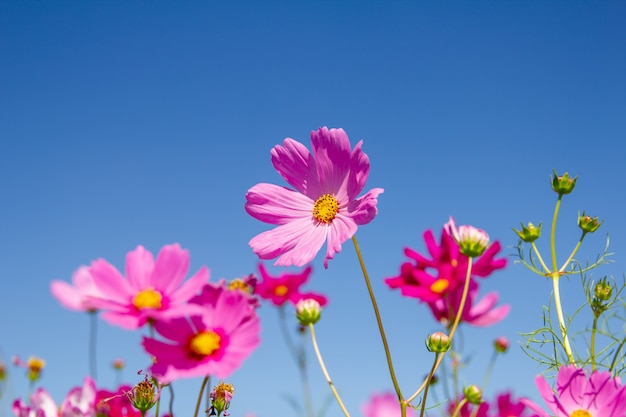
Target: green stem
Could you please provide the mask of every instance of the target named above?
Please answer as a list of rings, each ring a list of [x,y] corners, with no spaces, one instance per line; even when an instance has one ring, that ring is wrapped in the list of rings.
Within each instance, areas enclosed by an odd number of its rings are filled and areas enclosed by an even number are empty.
[[[608,372],[612,372],[617,362],[618,357],[619,353],[626,343],[626,337],[624,337],[616,350],[611,365],[608,370],[610,371]]]
[[[541,265],[544,269],[545,272],[549,274],[550,270],[545,263],[542,258],[535,243],[536,242],[531,242],[531,246],[537,257]]]
[[[455,409],[451,417],[458,417],[461,409],[467,401],[466,397],[465,399],[464,397],[455,408]]]
[[[563,340],[564,349],[570,363],[570,364],[574,364],[575,362],[570,345],[561,304],[561,301],[559,287],[559,283],[560,275],[557,264],[556,245],[555,241],[556,229],[556,225],[561,202],[562,198],[562,194],[559,194],[555,208],[552,221],[550,242],[552,259],[552,268],[551,277],[553,285],[553,291],[557,316]]]
[[[569,264],[579,249],[585,236],[585,232],[583,232],[581,237],[574,248],[570,255],[559,270],[559,273],[563,273],[568,264]]]
[[[591,334],[590,349],[590,357],[591,361],[592,371],[596,371],[595,349],[595,342],[597,330],[598,315],[594,313],[594,316]]]
[[[427,378],[428,378],[427,384],[424,391],[420,413],[420,417],[423,417],[425,412],[426,404],[427,397],[430,385],[430,380],[434,374],[436,363],[437,365],[437,360],[440,354],[441,353],[435,353],[435,359],[431,368],[431,370]]]
[[[376,318],[380,335],[384,348],[390,376],[399,401],[400,402],[404,401],[402,395],[395,373],[392,361],[392,359],[388,343],[375,297],[368,275],[360,250],[358,243],[354,235],[352,239],[356,251],[366,284]],[[405,417],[404,413],[401,417]]]
[[[203,380],[201,386],[197,400],[194,415],[194,417],[197,417],[199,412],[200,406],[202,399],[204,390],[209,380],[209,376],[206,376]]]
[[[495,350],[494,350],[487,368],[483,381],[481,389],[484,393],[486,387],[494,368],[497,357],[500,354]]]
[[[463,310],[465,306],[469,290],[469,286],[471,279],[471,272],[473,263],[471,256],[468,260],[468,263],[464,287],[460,304],[454,321],[450,331],[449,337],[451,342],[461,320]],[[407,404],[414,400],[425,388],[443,360],[447,352],[443,352],[437,359],[433,368],[422,384],[411,397],[406,400]]]
[[[311,336],[313,347],[322,371],[324,375],[326,380],[330,387],[332,392],[340,407],[346,417],[350,417],[349,413],[345,407],[333,383],[327,370],[322,357],[316,340],[314,328],[313,324],[309,324],[309,328]]]

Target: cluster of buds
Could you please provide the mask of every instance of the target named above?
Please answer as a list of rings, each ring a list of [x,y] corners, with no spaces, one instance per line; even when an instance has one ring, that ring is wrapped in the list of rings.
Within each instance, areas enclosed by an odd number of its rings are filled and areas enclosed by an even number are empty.
[[[317,323],[321,316],[321,307],[318,301],[314,299],[310,298],[306,298],[298,301],[296,305],[296,316],[298,321],[301,326],[306,326]]]
[[[228,409],[235,390],[234,389],[234,385],[222,382],[214,387],[213,391],[211,391],[209,395],[211,399],[211,406],[208,415],[211,416],[226,416],[230,415],[225,411]]]

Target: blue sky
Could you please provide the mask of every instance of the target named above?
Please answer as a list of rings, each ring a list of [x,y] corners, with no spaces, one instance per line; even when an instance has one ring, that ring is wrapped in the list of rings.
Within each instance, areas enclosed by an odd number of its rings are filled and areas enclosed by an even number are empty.
[[[577,240],[576,213],[583,210],[606,221],[585,243],[581,256],[594,259],[609,232],[615,262],[595,271],[592,278],[623,275],[626,238],[624,179],[626,175],[626,6],[625,2],[404,2],[396,1],[330,2],[163,2],[1,1],[0,6],[0,240],[0,352],[6,362],[13,354],[43,356],[48,362],[42,382],[58,400],[86,376],[88,317],[62,309],[48,291],[52,279],[69,279],[77,267],[101,256],[122,269],[126,252],[141,244],[153,252],[173,241],[190,250],[193,272],[206,263],[213,278],[242,276],[256,269],[257,261],[246,242],[268,227],[244,213],[245,191],[258,182],[284,183],[270,165],[269,150],[288,136],[309,145],[309,132],[321,126],[344,127],[354,144],[362,138],[372,165],[367,188],[382,187],[378,217],[357,234],[379,301],[402,386],[407,393],[415,389],[432,361],[422,345],[426,334],[439,329],[425,307],[386,289],[381,279],[396,274],[406,245],[423,252],[422,231],[431,228],[436,233],[452,214],[459,223],[479,226],[504,245],[503,256],[512,254],[516,239],[511,230],[522,221],[549,224],[556,195],[549,188],[551,169],[580,176],[575,192],[564,201],[558,251],[564,257]],[[308,288],[327,294],[331,301],[316,331],[333,379],[354,416],[371,392],[391,389],[373,315],[353,248],[347,243],[325,271],[318,256]],[[292,415],[283,394],[299,395],[297,373],[280,338],[275,311],[265,305],[261,311],[263,344],[232,378],[238,389],[232,415]],[[484,291],[495,290],[513,308],[508,319],[494,327],[462,330],[468,353],[474,358],[461,382],[481,382],[493,338],[503,335],[520,342],[519,333],[541,326],[541,306],[549,300],[550,285],[510,260],[509,267],[483,282]],[[109,388],[115,381],[108,365],[116,356],[127,359],[126,379],[132,381],[135,370],[146,366],[139,333],[120,330],[100,321],[99,382]],[[499,360],[487,394],[507,389],[536,398],[533,377],[540,369],[516,345]],[[189,380],[177,386],[176,413],[190,414],[200,380]],[[563,283],[565,306],[572,312],[582,301],[578,277]],[[314,362],[310,366],[315,399],[320,403],[330,392]],[[26,381],[13,369],[10,391],[17,396],[26,394]],[[9,413],[7,395],[1,400],[3,416]],[[340,414],[335,405],[328,415]]]

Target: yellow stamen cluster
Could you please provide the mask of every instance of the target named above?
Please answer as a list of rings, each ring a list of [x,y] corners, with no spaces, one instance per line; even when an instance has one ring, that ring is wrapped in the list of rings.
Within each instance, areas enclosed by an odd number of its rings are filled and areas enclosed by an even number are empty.
[[[149,288],[140,292],[134,296],[132,303],[136,308],[140,310],[145,309],[157,309],[161,308],[162,302],[162,297],[161,293],[151,288]]]
[[[218,334],[210,330],[206,330],[196,334],[190,339],[188,347],[190,352],[194,355],[203,357],[210,355],[220,348],[220,343],[221,339]]]
[[[288,291],[288,287],[284,285],[279,285],[275,287],[274,291],[275,295],[280,296],[284,296]]]
[[[431,284],[430,289],[433,293],[440,294],[448,288],[449,284],[448,280],[442,279],[438,279],[433,283]]]
[[[313,217],[321,223],[329,223],[335,218],[339,208],[338,202],[335,197],[330,194],[324,194],[317,199],[314,205],[313,212]]]
[[[580,409],[576,409],[571,415],[570,413],[570,417],[593,417],[591,413],[589,411]]]

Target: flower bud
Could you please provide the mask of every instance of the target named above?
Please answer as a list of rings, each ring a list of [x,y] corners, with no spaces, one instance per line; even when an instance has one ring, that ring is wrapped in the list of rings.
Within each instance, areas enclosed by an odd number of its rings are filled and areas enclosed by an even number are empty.
[[[27,372],[27,376],[29,380],[33,382],[39,379],[42,371],[45,366],[45,362],[43,359],[36,357],[29,357],[26,363]]]
[[[441,353],[445,352],[449,350],[451,346],[451,341],[448,335],[442,332],[438,331],[430,335],[426,339],[426,347],[430,352]]]
[[[600,227],[603,222],[600,222],[598,217],[593,217],[586,215],[584,211],[582,215],[579,214],[578,225],[584,233],[592,233],[596,231]]]
[[[470,385],[470,386],[465,387],[463,393],[468,402],[474,405],[478,405],[482,403],[482,392],[480,388],[478,386],[474,385]]]
[[[224,411],[224,416],[227,415],[225,412],[228,409],[235,390],[234,389],[234,385],[222,382],[216,385],[209,395],[211,399],[211,408],[210,406],[211,413],[208,415],[216,415],[221,416]]]
[[[577,177],[570,178],[567,172],[561,176],[557,175],[555,170],[553,170],[552,185],[552,189],[560,195],[569,194],[574,188],[576,183]]]
[[[147,375],[146,375],[143,381],[140,382],[132,388],[133,389],[125,394],[133,406],[143,414],[143,415],[156,404],[160,394],[160,389],[155,394],[155,386],[149,379]]]
[[[312,298],[308,298],[299,300],[296,305],[296,316],[298,320],[300,325],[304,326],[308,326],[310,324],[314,324],[318,322],[321,316],[321,307],[318,301]]]
[[[447,224],[444,225],[444,229],[457,243],[460,249],[461,253],[469,257],[478,257],[487,249],[489,242],[489,237],[487,233],[470,225],[464,225],[457,227],[452,216]]]
[[[494,345],[495,349],[498,353],[504,353],[508,350],[509,346],[509,341],[506,337],[502,336],[500,337],[499,337],[494,341]]]
[[[597,283],[595,287],[595,298],[600,301],[608,301],[611,297],[613,289],[609,282],[604,278]]]
[[[125,365],[125,363],[123,359],[115,359],[114,361],[113,359],[112,365],[113,369],[117,370],[121,370],[124,369]]]
[[[522,231],[520,231],[513,229],[514,231],[522,241],[529,243],[534,241],[540,237],[542,224],[540,223],[536,226],[529,222],[527,226],[521,224]]]

